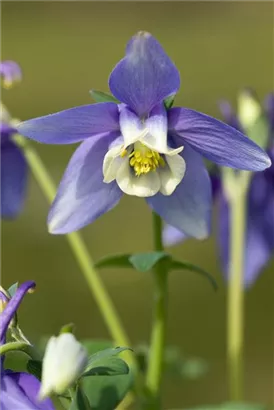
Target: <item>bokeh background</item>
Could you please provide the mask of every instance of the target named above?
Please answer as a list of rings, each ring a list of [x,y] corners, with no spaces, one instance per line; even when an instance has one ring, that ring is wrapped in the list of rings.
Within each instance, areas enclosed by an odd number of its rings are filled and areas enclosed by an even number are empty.
[[[13,59],[21,64],[24,76],[22,84],[1,94],[12,115],[23,120],[75,106],[90,103],[89,89],[93,88],[108,91],[107,80],[111,69],[123,55],[126,42],[138,30],[149,30],[162,44],[181,72],[182,86],[175,103],[219,117],[217,100],[224,97],[236,104],[236,93],[244,86],[250,86],[257,90],[260,99],[273,88],[273,2],[47,2],[2,2],[2,59]],[[3,285],[8,287],[12,282],[33,279],[37,282],[37,292],[25,300],[20,312],[22,329],[35,342],[41,335],[55,333],[64,324],[71,321],[76,324],[78,337],[108,338],[108,332],[64,237],[48,235],[46,221],[49,205],[30,174],[26,206],[17,221],[2,223],[2,271]],[[226,347],[226,289],[219,264],[214,225],[212,237],[205,241],[190,240],[170,250],[175,256],[198,264],[213,274],[219,285],[218,293],[214,293],[206,280],[187,272],[172,274],[169,281],[169,304],[168,343],[177,346],[183,354],[205,359],[209,364],[209,374],[197,380],[166,379],[164,389],[165,408],[184,407],[227,400],[225,351]],[[246,292],[245,305],[246,320],[245,331],[245,387],[247,400],[267,403],[272,409],[273,399],[273,329],[274,319],[273,284],[274,265],[273,260],[252,288]],[[82,231],[85,240],[95,260],[109,253],[151,250],[152,245],[151,236],[151,215],[143,200],[134,198],[124,198],[116,208]],[[102,270],[101,274],[134,344],[148,342],[151,322],[152,294],[152,283],[150,275],[128,270]],[[37,144],[37,149],[57,184],[76,146],[44,146]]]

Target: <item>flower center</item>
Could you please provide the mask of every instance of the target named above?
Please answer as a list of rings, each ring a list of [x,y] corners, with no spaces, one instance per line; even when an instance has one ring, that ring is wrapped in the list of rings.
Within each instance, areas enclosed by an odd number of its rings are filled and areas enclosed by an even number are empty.
[[[134,169],[135,175],[139,177],[140,175],[149,173],[151,171],[155,171],[159,166],[164,167],[165,165],[165,161],[163,157],[156,151],[150,149],[140,142],[135,142],[133,151],[129,154],[129,162],[130,166]],[[124,150],[121,155],[123,157],[127,154],[127,150]]]

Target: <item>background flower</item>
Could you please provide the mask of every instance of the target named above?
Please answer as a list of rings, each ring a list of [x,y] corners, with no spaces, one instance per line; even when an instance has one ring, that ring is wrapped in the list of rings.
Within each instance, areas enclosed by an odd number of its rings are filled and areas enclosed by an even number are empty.
[[[12,136],[17,132],[16,126],[5,106],[1,103],[0,108],[1,160],[1,217],[6,219],[10,218],[14,218],[19,214],[23,207],[26,194],[27,178],[27,166],[24,156],[20,150],[12,140]],[[21,70],[17,63],[10,61],[5,61],[0,63],[0,73],[3,78],[3,83],[8,89],[15,82],[20,81],[21,77]]]

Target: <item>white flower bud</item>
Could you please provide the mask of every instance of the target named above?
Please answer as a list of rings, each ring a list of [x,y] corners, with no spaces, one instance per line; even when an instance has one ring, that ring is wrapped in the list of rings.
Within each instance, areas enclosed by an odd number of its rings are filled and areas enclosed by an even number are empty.
[[[61,394],[75,383],[82,373],[86,366],[88,361],[88,355],[86,350],[75,338],[73,334],[69,333],[64,333],[56,337],[51,337],[47,345],[43,361],[41,387],[39,393],[39,399],[42,400],[52,393]]]

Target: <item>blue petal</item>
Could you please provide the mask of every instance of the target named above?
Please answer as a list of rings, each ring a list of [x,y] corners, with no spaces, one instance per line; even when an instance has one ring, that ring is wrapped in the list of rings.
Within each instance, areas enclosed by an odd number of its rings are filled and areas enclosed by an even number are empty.
[[[108,184],[103,182],[103,175],[102,170],[104,157],[108,150],[110,144],[114,138],[113,134],[109,134],[108,137],[99,135],[83,142],[75,152],[70,161],[58,189],[57,195],[51,207],[48,219],[49,227],[49,231],[54,234],[64,234],[78,230],[92,222],[100,216],[113,208],[120,200],[122,193],[115,181]]]
[[[179,136],[188,143],[206,158],[220,165],[228,166],[233,168],[256,171],[263,170],[271,165],[270,159],[266,153],[252,141],[246,137],[240,132],[226,124],[209,116],[190,109],[182,108],[173,108],[168,112],[169,124],[169,129],[171,134]]]
[[[20,372],[5,371],[3,378],[2,376],[1,385],[2,390],[1,395],[1,410],[14,410],[18,409],[23,410],[54,410],[53,404],[50,399],[47,399],[42,402],[38,402],[37,398],[40,387],[40,382],[32,375],[24,372]]]
[[[163,218],[165,222],[177,228],[187,235],[202,239],[208,235],[212,201],[210,181],[208,173],[203,163],[201,156],[192,149],[186,143],[182,155],[186,163],[186,171],[185,176],[172,195],[166,196],[159,193],[152,197],[146,199],[151,208]]]
[[[112,72],[109,79],[109,86],[112,93],[117,99],[125,103],[140,116],[148,114],[156,104],[161,102],[170,95],[176,93],[180,86],[180,77],[177,69],[156,39],[146,32],[138,32],[130,41],[127,46],[126,55],[116,66]]]
[[[19,148],[11,141],[7,141],[1,145],[1,216],[4,218],[14,218],[22,209],[25,199],[27,180],[27,167],[25,159]]]
[[[53,114],[29,120],[18,125],[18,132],[24,136],[42,143],[55,144],[67,144],[79,142],[97,134],[119,130],[119,117],[118,106],[114,103],[109,102],[105,103],[100,103],[91,105],[87,105],[73,108]]]
[[[188,239],[188,236],[176,228],[170,225],[166,224],[165,225],[162,234],[162,239],[165,247],[166,246],[172,246],[184,241],[184,240]],[[219,176],[218,176],[214,174],[210,174],[210,177],[212,189],[212,194],[213,200],[215,200],[217,196],[218,197],[221,190],[221,182]],[[210,230],[210,226],[209,225],[208,230],[209,231]]]
[[[16,292],[3,311],[0,315],[0,344],[4,344],[6,332],[10,322],[15,314],[23,298],[27,292],[35,287],[35,283],[32,281],[27,281],[20,285],[16,291]]]
[[[175,245],[183,241],[188,238],[186,235],[176,228],[170,225],[166,224],[165,225],[162,234],[162,238],[164,246],[168,246],[167,247]]]
[[[6,374],[0,376],[1,391],[0,398],[0,406],[1,410],[14,410],[18,409],[23,410],[54,410],[52,402],[48,398],[44,403],[40,403],[35,399],[34,395],[35,391],[29,391],[35,386],[36,391],[40,383],[35,377],[29,374],[25,373],[18,373],[6,372]],[[25,378],[22,385],[22,378]]]
[[[219,108],[225,122],[232,127],[233,127],[241,132],[243,132],[243,130],[238,119],[229,102],[225,100],[221,100],[219,103]]]

